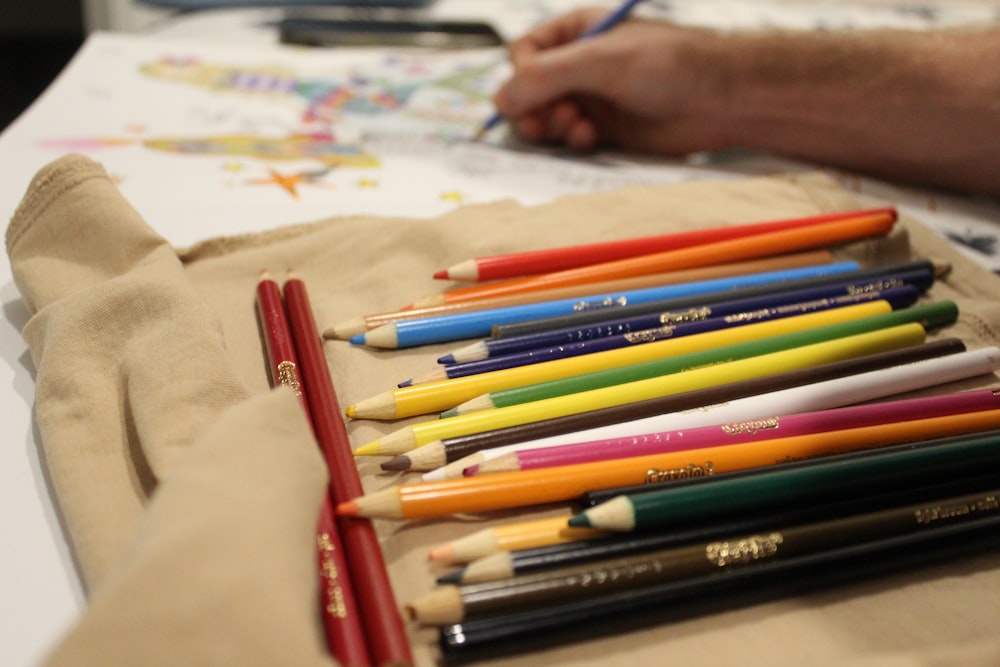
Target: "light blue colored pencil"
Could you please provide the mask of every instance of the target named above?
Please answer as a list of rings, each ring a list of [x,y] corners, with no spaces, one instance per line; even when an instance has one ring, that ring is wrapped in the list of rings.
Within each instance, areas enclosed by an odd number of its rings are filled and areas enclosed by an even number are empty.
[[[525,304],[513,306],[409,320],[400,320],[350,338],[351,344],[385,348],[402,348],[489,336],[495,325],[579,312],[584,309],[611,309],[627,305],[710,293],[734,289],[850,272],[859,269],[857,262],[846,261],[835,263],[654,287],[628,291]]]

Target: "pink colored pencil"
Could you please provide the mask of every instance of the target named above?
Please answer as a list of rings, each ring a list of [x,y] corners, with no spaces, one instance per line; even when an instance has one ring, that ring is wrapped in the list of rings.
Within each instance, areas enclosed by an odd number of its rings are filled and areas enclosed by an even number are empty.
[[[483,463],[469,467],[463,472],[466,476],[571,465],[724,445],[733,445],[763,440],[863,427],[1000,408],[1000,389],[986,389],[883,402],[778,416],[766,415],[756,418],[683,430],[667,431],[628,437],[614,438],[532,449],[515,450]]]

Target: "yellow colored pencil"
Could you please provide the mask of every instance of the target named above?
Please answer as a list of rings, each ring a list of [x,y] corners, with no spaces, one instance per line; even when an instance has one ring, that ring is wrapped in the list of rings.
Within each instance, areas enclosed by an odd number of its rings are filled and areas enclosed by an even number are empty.
[[[447,410],[478,396],[491,392],[690,353],[721,348],[733,344],[772,337],[891,312],[893,307],[886,301],[878,300],[790,317],[748,324],[677,338],[668,339],[578,356],[394,389],[359,402],[347,408],[346,415],[351,418],[396,419]]]
[[[926,335],[925,327],[916,323],[910,323],[790,349],[705,367],[690,369],[679,373],[506,407],[482,411],[409,425],[355,449],[355,455],[398,455],[432,441],[606,407],[764,376],[922,343]]]
[[[510,551],[564,543],[607,536],[610,532],[591,529],[570,529],[567,524],[568,516],[520,522],[482,529],[471,534],[433,548],[429,553],[429,560],[445,564],[466,563],[500,551]]]

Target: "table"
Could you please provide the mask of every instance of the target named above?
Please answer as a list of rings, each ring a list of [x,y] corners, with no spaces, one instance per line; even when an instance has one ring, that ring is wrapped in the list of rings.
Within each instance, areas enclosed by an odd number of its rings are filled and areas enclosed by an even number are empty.
[[[612,155],[572,164],[555,156],[537,156],[547,167],[542,179],[535,159],[491,143],[456,147],[427,139],[436,128],[472,127],[490,111],[486,96],[505,69],[501,53],[479,53],[467,56],[482,68],[483,76],[468,83],[477,100],[446,114],[450,98],[442,92],[424,107],[438,114],[390,125],[374,115],[361,120],[353,130],[367,133],[364,146],[385,156],[389,165],[378,186],[390,187],[393,174],[407,173],[416,160],[429,165],[418,183],[405,185],[406,197],[369,197],[375,184],[364,176],[341,180],[309,160],[292,160],[269,169],[245,156],[187,158],[166,148],[151,151],[143,141],[190,136],[194,130],[276,137],[303,109],[268,93],[241,99],[203,96],[205,91],[144,79],[135,64],[157,59],[182,68],[185,56],[256,65],[279,63],[302,72],[332,72],[333,79],[364,71],[389,72],[401,62],[426,74],[449,68],[448,59],[415,57],[390,62],[376,51],[342,53],[333,61],[326,54],[279,47],[272,24],[279,10],[233,10],[183,16],[145,27],[141,33],[92,35],[79,56],[32,109],[1,135],[0,205],[9,218],[35,170],[64,151],[75,150],[104,161],[122,181],[123,192],[159,231],[179,247],[205,238],[350,213],[434,215],[465,204],[512,196],[527,204],[544,202],[558,194],[610,188],[629,183],[663,183],[692,178],[727,178],[818,168],[762,155],[733,154],[706,159],[646,163]],[[1,637],[7,665],[34,665],[83,608],[86,599],[48,485],[32,419],[33,375],[31,360],[19,333],[28,318],[4,255],[0,260],[3,319],[0,334],[3,356],[3,421],[9,442],[0,455],[0,481],[6,541],[0,596],[5,600]],[[939,23],[987,20],[997,15],[992,3],[942,4],[939,14],[906,10],[889,2],[819,3],[703,0],[652,4],[647,9],[685,23],[752,25],[767,22],[808,29],[821,20],[836,26],[902,25],[918,29]],[[997,203],[929,192],[828,170],[852,190],[898,203],[900,209],[973,246],[986,247],[996,240]],[[441,0],[430,11],[439,16],[491,19],[505,37],[513,37],[540,19],[577,4],[560,0],[537,1]],[[970,256],[996,269],[991,257],[967,248]],[[157,111],[149,112],[148,95],[155,95]],[[282,185],[280,175],[297,177]]]

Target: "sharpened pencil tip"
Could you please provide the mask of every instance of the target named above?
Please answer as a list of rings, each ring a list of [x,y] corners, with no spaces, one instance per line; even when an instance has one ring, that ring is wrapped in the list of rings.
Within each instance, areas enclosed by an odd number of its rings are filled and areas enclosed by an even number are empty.
[[[379,455],[380,451],[380,444],[378,440],[376,440],[363,445],[353,450],[354,456],[364,456]]]
[[[405,455],[399,456],[384,462],[380,464],[381,469],[388,471],[406,471],[410,469],[412,463],[409,457]]]
[[[456,363],[455,358],[453,354],[448,354],[441,357],[437,360],[438,363],[444,365],[448,365]]]
[[[353,419],[357,413],[355,406],[351,405],[353,406],[348,406],[345,410],[346,417]]]
[[[441,270],[434,273],[433,276],[434,279],[443,280],[449,279],[449,275],[448,270]]]
[[[349,339],[350,344],[359,345],[363,346],[366,345],[366,338],[365,334],[357,334]]]
[[[413,382],[412,378],[397,384],[398,389],[399,388],[403,388],[407,387],[412,386]]]
[[[480,466],[478,464],[474,464],[463,469],[462,474],[465,477],[472,477],[476,475],[479,470]]]
[[[341,503],[336,506],[336,514],[342,516],[358,516],[359,510],[357,503],[353,501],[346,501]]]
[[[452,417],[459,416],[459,412],[454,408],[452,408],[440,413],[440,418],[448,418]]]
[[[464,572],[464,568],[447,573],[435,579],[437,584],[460,584],[462,581],[462,577]]]
[[[452,562],[454,558],[454,550],[451,545],[440,545],[442,546],[435,547],[430,550],[428,554],[428,559],[437,562]]]
[[[589,518],[585,513],[581,513],[568,518],[567,525],[572,528],[590,528],[591,526]]]

